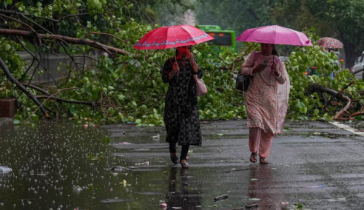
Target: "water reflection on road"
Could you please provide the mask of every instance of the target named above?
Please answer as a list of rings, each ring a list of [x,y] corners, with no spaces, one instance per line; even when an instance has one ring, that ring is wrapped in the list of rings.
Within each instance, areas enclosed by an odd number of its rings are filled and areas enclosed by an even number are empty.
[[[169,182],[169,190],[166,196],[167,209],[174,209],[178,208],[192,210],[201,209],[201,201],[202,199],[199,191],[196,187],[198,186],[190,186],[189,179],[194,178],[187,175],[190,170],[184,169],[180,169],[176,167],[171,167],[170,171]],[[181,173],[179,177],[177,176],[178,172]]]
[[[269,160],[273,163],[268,165],[250,164],[249,159],[250,152],[247,143],[247,135],[241,135],[248,130],[240,130],[241,125],[237,126],[235,121],[203,127],[205,141],[203,147],[190,147],[190,169],[182,170],[180,165],[173,165],[169,159],[168,146],[164,141],[164,131],[162,127],[139,127],[132,125],[112,125],[101,128],[89,127],[66,122],[55,122],[45,121],[34,127],[22,125],[0,133],[0,165],[14,169],[10,174],[0,175],[0,210],[36,209],[57,210],[68,209],[89,210],[140,209],[155,210],[166,209],[171,210],[184,209],[188,210],[211,209],[217,210],[244,209],[285,209],[294,208],[293,204],[297,202],[320,202],[325,201],[327,206],[334,201],[341,205],[339,209],[345,205],[342,193],[338,199],[326,193],[330,188],[307,188],[307,186],[320,186],[325,183],[317,172],[317,167],[310,165],[300,165],[304,159],[294,159],[296,165],[284,159],[287,152],[292,151],[294,147],[279,148],[286,153],[274,151]],[[215,202],[214,198],[227,194],[229,197]],[[111,137],[111,144],[104,144],[103,137]],[[323,195],[325,199],[311,199]],[[331,139],[320,139],[331,143]],[[158,139],[152,137],[160,135]],[[166,207],[159,207],[164,203]],[[294,156],[300,153],[294,152]]]

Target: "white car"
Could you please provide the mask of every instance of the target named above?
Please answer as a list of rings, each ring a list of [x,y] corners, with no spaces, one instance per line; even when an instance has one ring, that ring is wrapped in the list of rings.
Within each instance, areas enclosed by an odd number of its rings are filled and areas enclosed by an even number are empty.
[[[351,69],[351,72],[356,72],[354,71],[359,70],[364,68],[364,51],[361,56],[358,57],[355,61],[354,65]]]

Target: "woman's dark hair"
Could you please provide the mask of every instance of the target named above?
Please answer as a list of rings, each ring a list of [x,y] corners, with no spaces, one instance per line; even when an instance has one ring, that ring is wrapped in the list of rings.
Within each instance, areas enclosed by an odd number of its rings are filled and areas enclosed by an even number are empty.
[[[272,54],[276,56],[279,56],[278,52],[277,52],[274,44],[273,47]]]
[[[192,46],[190,45],[188,46],[187,46],[189,51],[191,52]],[[177,47],[175,51],[175,56],[178,56],[178,52]]]

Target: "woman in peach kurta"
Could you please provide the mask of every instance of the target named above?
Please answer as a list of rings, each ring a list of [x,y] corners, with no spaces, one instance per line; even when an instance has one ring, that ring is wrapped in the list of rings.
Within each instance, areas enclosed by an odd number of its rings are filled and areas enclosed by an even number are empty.
[[[266,159],[269,154],[272,142],[272,138],[277,134],[282,132],[282,127],[287,110],[290,84],[289,83],[289,78],[285,68],[284,64],[277,55],[274,44],[261,44],[261,52],[252,52],[247,58],[242,67],[242,74],[252,76],[252,78],[247,92],[246,99],[247,114],[249,131],[249,146],[252,153],[250,159],[251,162],[257,162],[257,153],[259,149],[260,163],[263,164],[267,164],[268,163]]]

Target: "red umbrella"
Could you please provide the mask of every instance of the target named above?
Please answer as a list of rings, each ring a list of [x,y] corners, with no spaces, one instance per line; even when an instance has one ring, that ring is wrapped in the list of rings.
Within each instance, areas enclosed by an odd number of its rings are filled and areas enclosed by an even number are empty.
[[[134,46],[134,48],[139,50],[150,49],[165,49],[183,46],[193,45],[208,41],[214,39],[214,38],[203,31],[195,27],[188,25],[179,25],[175,26],[170,26],[157,28],[149,32],[140,39]]]
[[[328,37],[323,37],[318,40],[318,45],[323,46],[325,48],[338,49],[343,47],[343,44],[338,40],[334,38]]]

